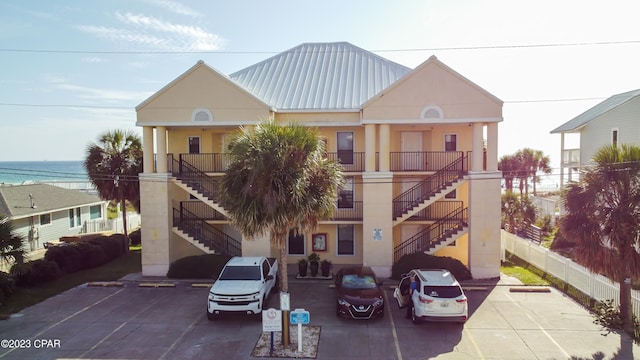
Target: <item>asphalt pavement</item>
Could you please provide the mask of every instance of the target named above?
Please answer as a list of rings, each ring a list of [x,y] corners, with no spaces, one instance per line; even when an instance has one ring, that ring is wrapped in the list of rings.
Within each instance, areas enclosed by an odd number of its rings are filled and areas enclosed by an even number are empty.
[[[640,359],[640,348],[619,334],[606,332],[594,323],[588,311],[563,294],[552,288],[539,288],[535,291],[517,292],[522,287],[515,279],[504,277],[496,282],[469,282],[463,284],[469,299],[469,319],[465,324],[435,323],[414,324],[404,318],[404,309],[399,309],[392,297],[393,280],[384,283],[386,305],[384,318],[378,320],[358,321],[335,317],[335,293],[330,280],[303,280],[290,277],[291,308],[305,308],[310,314],[310,326],[320,327],[314,356],[318,359],[571,359],[633,359],[635,353]],[[253,354],[262,334],[261,317],[228,314],[215,321],[208,321],[206,315],[207,283],[200,281],[176,281],[163,278],[147,278],[133,274],[113,283],[98,283],[82,285],[24,310],[8,320],[0,321],[0,359],[256,359]],[[278,296],[271,296],[270,307],[278,307]]]

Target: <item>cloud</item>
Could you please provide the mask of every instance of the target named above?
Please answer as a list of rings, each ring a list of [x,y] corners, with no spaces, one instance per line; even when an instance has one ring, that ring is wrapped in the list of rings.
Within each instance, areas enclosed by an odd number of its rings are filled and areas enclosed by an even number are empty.
[[[198,18],[202,17],[204,16],[200,13],[180,3],[174,1],[166,0],[145,0],[145,2],[149,3],[156,6],[161,7],[170,11],[177,14],[191,16],[189,17]]]
[[[125,101],[129,102],[133,101],[141,101],[149,97],[153,93],[148,91],[141,91],[137,92],[133,91],[128,91],[109,89],[100,89],[81,86],[63,83],[56,84],[57,89],[75,92],[78,93],[79,98],[90,100],[100,100],[100,102],[108,102],[113,103]]]
[[[116,13],[115,17],[124,25],[120,28],[88,25],[77,26],[79,30],[93,34],[99,37],[118,42],[127,42],[151,47],[168,51],[212,51],[220,49],[225,41],[217,35],[209,32],[199,26],[183,25],[161,20],[154,17],[140,14],[124,13]]]

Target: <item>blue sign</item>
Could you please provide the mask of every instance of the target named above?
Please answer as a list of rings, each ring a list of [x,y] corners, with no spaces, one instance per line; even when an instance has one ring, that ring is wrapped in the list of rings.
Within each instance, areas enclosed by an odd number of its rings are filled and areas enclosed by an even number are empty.
[[[303,309],[297,309],[291,312],[290,313],[290,323],[293,324],[308,324],[310,320],[310,313],[307,311]]]

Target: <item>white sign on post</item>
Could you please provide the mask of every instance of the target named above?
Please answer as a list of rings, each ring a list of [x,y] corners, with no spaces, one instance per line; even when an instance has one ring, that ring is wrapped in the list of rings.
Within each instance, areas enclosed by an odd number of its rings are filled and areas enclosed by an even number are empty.
[[[262,311],[262,318],[263,332],[278,332],[282,331],[282,312],[273,308],[270,308]]]

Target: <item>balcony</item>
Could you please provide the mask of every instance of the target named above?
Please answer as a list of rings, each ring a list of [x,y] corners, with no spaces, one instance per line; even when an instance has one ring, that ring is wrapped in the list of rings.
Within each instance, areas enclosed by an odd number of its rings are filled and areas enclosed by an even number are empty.
[[[446,167],[460,158],[462,152],[427,151],[422,152],[391,152],[389,156],[390,172],[434,172]],[[175,176],[180,176],[195,169],[206,174],[219,174],[224,173],[231,161],[231,155],[224,153],[202,153],[198,154],[168,154],[168,169]],[[365,172],[365,152],[339,152],[328,152],[326,155],[328,159],[339,162],[346,173]],[[379,171],[379,152],[375,156],[376,171]]]
[[[562,152],[562,165],[566,167],[576,167],[580,165],[580,149],[564,149]]]

